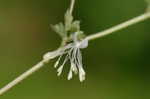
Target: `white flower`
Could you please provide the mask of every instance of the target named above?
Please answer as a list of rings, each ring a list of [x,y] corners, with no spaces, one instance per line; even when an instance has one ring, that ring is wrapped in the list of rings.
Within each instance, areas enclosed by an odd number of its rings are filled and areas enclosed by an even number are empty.
[[[86,74],[83,68],[82,59],[82,55],[80,49],[86,48],[88,45],[88,40],[84,39],[85,40],[79,41],[77,38],[77,33],[75,33],[73,37],[73,42],[69,44],[64,47],[52,52],[48,52],[48,53],[44,55],[44,59],[47,60],[49,60],[59,56],[59,57],[54,66],[56,68],[58,67],[57,71],[57,75],[60,76],[63,70],[64,66],[67,61],[70,61],[71,67],[70,65],[70,70],[68,74],[68,80],[72,79],[73,75],[73,73],[75,74],[79,74],[79,79],[81,82],[85,80],[85,76]],[[65,56],[65,58],[62,64],[59,66],[62,56]]]

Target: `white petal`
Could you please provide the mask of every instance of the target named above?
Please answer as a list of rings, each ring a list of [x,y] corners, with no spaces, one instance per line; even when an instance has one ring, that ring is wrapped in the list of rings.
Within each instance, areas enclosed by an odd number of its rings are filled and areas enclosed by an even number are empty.
[[[88,41],[89,40],[85,39],[81,41],[79,47],[80,48],[87,48],[88,46]]]

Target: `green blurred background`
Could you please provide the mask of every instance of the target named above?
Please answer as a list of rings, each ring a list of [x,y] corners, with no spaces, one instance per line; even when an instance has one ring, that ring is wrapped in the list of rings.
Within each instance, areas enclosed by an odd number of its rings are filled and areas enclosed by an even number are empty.
[[[35,73],[8,92],[2,96],[0,96],[0,99],[150,99],[150,52],[150,20],[140,23],[118,32],[100,39],[95,40],[89,43],[89,47],[83,51],[83,61],[85,70],[87,74],[85,82],[80,83],[77,76],[72,79],[74,80],[68,81],[66,80],[67,76],[67,69],[60,78],[56,76],[56,70],[53,68],[54,60],[48,64],[42,69]],[[69,5],[70,1],[68,0],[0,0],[0,88],[6,84],[41,60],[43,54],[48,51],[55,50],[59,46],[60,42],[59,36],[50,29],[50,24],[55,24],[63,20],[64,13]],[[81,24],[82,30],[84,30],[87,35],[106,29],[110,27],[118,24],[143,13],[146,7],[146,3],[142,0],[77,0],[74,14],[76,19],[80,19],[82,23]]]

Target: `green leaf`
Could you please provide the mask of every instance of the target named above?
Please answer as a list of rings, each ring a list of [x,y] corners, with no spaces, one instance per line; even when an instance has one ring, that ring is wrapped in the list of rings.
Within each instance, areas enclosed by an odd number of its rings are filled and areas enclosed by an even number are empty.
[[[53,26],[54,25],[51,26],[53,30],[63,38],[66,37],[66,33],[65,28],[63,24],[64,23],[61,23],[57,24]]]

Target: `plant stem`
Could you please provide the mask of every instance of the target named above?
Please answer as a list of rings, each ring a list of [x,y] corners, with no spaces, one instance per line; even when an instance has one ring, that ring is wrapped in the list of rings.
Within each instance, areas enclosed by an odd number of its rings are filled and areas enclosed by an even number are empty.
[[[71,0],[70,9],[70,14],[72,15],[75,3],[75,0]]]
[[[130,21],[127,21],[111,28],[97,33],[86,37],[87,40],[92,40],[103,37],[104,36],[108,35],[112,33],[128,27],[135,24],[143,21],[149,18],[150,18],[150,13],[146,13],[144,14],[139,16],[129,20]],[[47,61],[50,61],[48,60],[43,60],[41,61],[36,65],[32,67],[32,68],[28,70],[24,73],[11,82],[7,84],[7,85],[0,89],[0,95],[2,95],[10,89],[16,85],[29,76],[44,66]],[[72,0],[71,9],[70,11],[72,14],[73,8],[74,3],[72,3],[76,0]]]
[[[44,64],[46,63],[45,60],[43,60],[41,61],[35,65],[30,69],[23,73],[23,74],[16,78],[11,82],[2,88],[0,90],[0,97],[2,95],[16,85],[29,76],[44,66],[46,66]]]
[[[104,31],[93,34],[86,37],[87,40],[94,40],[98,38],[100,38],[107,35],[111,34],[115,32],[123,29],[135,24],[143,21],[149,18],[150,18],[150,13],[145,13],[139,16],[129,20],[125,22],[110,28],[105,30]]]

